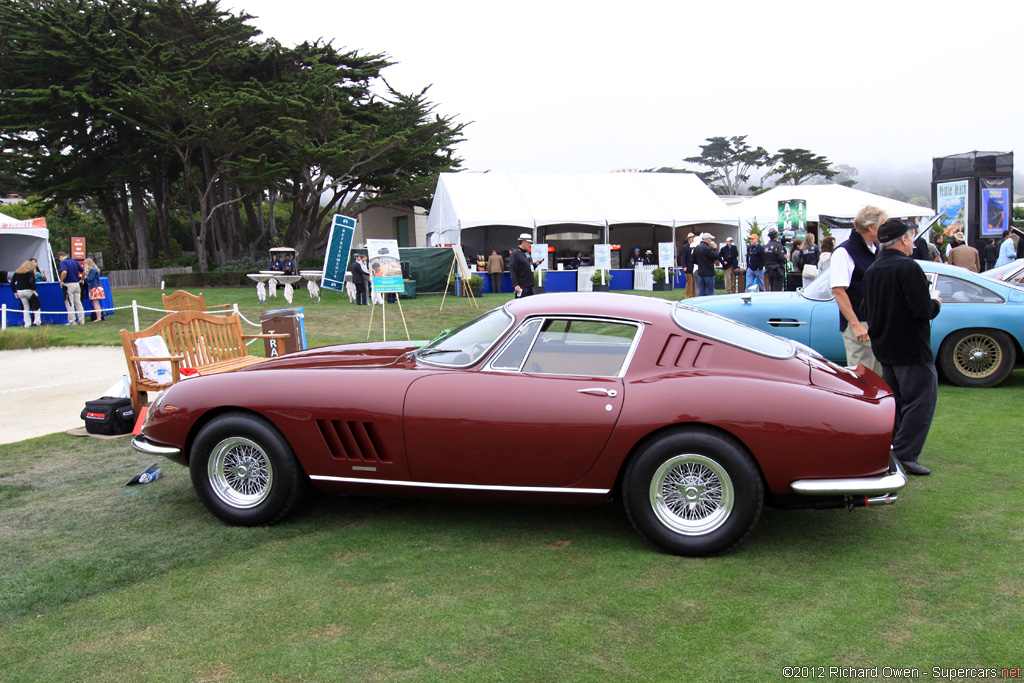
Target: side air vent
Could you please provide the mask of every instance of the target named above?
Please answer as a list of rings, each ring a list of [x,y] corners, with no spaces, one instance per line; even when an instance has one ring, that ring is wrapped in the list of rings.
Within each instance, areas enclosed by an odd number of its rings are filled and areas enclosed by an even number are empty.
[[[692,367],[697,368],[708,367],[714,345],[699,339],[672,334],[668,339],[657,362],[658,366]]]
[[[378,441],[375,423],[352,422],[333,420],[316,420],[317,426],[333,458],[357,462],[371,462],[387,463],[391,460],[377,448]]]

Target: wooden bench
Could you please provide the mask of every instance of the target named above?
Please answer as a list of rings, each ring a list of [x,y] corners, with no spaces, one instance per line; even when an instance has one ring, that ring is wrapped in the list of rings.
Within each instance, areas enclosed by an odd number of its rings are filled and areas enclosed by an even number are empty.
[[[232,305],[228,304],[215,305],[207,307],[203,294],[195,295],[183,290],[179,290],[169,295],[162,295],[164,309],[170,311],[176,312],[183,311],[196,311],[209,312],[213,310],[218,313],[231,311]]]
[[[266,361],[267,358],[249,355],[245,340],[257,338],[284,338],[288,334],[242,334],[241,319],[238,314],[216,315],[200,311],[184,311],[169,314],[146,329],[134,333],[122,328],[120,335],[129,371],[131,400],[136,413],[147,401],[149,391],[160,391],[181,380],[181,368],[193,368],[200,375],[228,372]],[[139,357],[135,343],[139,338],[161,336],[167,346],[169,355],[164,357]],[[141,362],[169,361],[171,365],[170,381],[162,383],[148,379],[142,373]]]

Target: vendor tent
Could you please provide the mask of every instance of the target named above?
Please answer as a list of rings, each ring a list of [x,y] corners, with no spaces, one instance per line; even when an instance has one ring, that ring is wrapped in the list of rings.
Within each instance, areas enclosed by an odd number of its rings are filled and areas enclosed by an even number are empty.
[[[41,271],[50,282],[54,281],[54,261],[49,242],[49,236],[45,218],[38,218],[26,220],[19,220],[0,213],[0,271],[14,271],[26,260],[35,258]]]
[[[529,174],[487,173],[442,173],[439,178],[427,224],[427,245],[459,244],[467,252],[484,254],[514,246],[520,233],[529,231],[539,242],[559,240],[564,246],[607,241],[650,248],[659,241],[674,241],[675,228],[700,224],[716,224],[729,227],[722,234],[737,234],[738,218],[696,175],[685,173]]]
[[[818,222],[819,214],[842,218],[853,218],[862,207],[872,205],[883,209],[893,218],[915,219],[935,215],[931,209],[903,202],[841,185],[782,185],[730,207],[742,220],[744,235],[748,232],[751,224],[756,220],[762,228],[766,229],[778,223],[778,201],[806,200],[807,222]]]

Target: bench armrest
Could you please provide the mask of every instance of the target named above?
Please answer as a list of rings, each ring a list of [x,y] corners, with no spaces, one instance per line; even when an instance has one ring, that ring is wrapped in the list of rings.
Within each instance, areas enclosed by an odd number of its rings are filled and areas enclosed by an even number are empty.
[[[261,334],[241,335],[243,339],[268,338],[285,338],[291,335],[287,333],[275,333],[271,334]]]
[[[145,357],[131,356],[127,357],[127,360],[132,361],[140,361],[144,362],[149,361],[170,361],[172,364],[179,363],[185,359],[185,357],[180,355],[175,356],[159,357]]]

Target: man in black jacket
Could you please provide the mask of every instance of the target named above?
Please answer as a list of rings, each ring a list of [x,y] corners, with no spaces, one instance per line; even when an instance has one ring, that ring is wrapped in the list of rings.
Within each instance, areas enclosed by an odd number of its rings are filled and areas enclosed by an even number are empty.
[[[697,277],[698,289],[697,296],[705,296],[714,295],[715,283],[715,263],[719,258],[719,252],[711,234],[705,232],[700,235],[700,242],[693,251],[694,270]]]
[[[737,293],[737,283],[735,275],[735,269],[738,265],[739,255],[738,249],[733,243],[733,237],[727,237],[725,245],[719,250],[719,256],[723,270],[727,294]]]
[[[765,273],[769,291],[775,292],[783,291],[785,272],[786,257],[785,248],[777,241],[778,231],[774,226],[768,231],[769,241],[764,247]]]
[[[896,402],[896,418],[891,450],[908,473],[926,476],[931,471],[917,462],[926,439],[934,413],[937,397],[937,377],[930,341],[930,321],[938,315],[942,300],[930,295],[928,280],[918,263],[911,258],[914,242],[913,232],[899,219],[890,219],[880,227],[877,234],[883,249],[881,256],[868,268],[864,279],[868,324],[872,351],[882,366],[882,375],[893,391]]]
[[[532,295],[536,283],[533,272],[536,267],[541,261],[532,262],[530,254],[533,238],[529,233],[522,233],[519,237],[519,247],[511,252],[509,263],[509,269],[511,281],[517,298]]]

